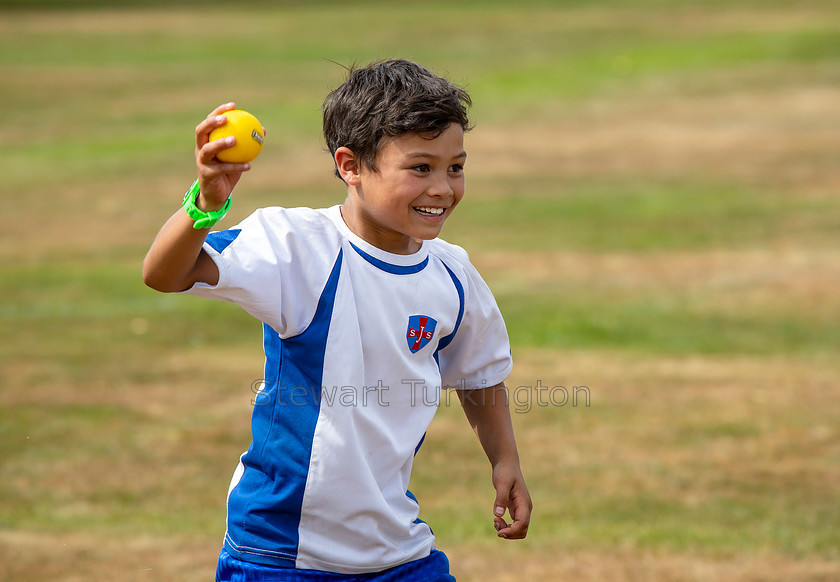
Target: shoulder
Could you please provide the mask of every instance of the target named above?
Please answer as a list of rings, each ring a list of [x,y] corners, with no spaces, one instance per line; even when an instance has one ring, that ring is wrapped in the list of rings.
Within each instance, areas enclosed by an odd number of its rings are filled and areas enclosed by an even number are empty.
[[[213,256],[220,255],[222,260],[236,261],[248,264],[258,261],[266,261],[272,263],[293,258],[299,261],[309,262],[322,259],[333,255],[336,249],[340,248],[340,233],[324,212],[309,208],[264,207],[256,210],[242,221],[226,230],[213,232],[208,235],[204,248]]]
[[[337,231],[323,209],[314,209],[306,207],[293,208],[275,207],[266,207],[258,209],[242,222],[242,226],[260,225],[271,229],[275,229],[323,232]]]
[[[481,276],[471,262],[468,252],[460,246],[448,242],[439,238],[429,241],[429,254],[437,259],[445,265],[451,276],[455,277],[464,285],[468,287],[474,282],[482,280]]]
[[[467,267],[472,268],[467,251],[463,248],[439,238],[437,238],[428,242],[429,248],[429,254],[438,258],[451,269],[455,268],[462,269]]]
[[[480,274],[471,262],[467,251],[461,247],[438,238],[429,242],[429,254],[439,260],[446,268],[450,276],[463,290],[468,300],[473,297],[476,289],[486,288],[486,284]]]
[[[334,224],[322,210],[302,207],[298,208],[266,207],[258,209],[231,229],[238,237],[256,245],[268,244],[272,246],[321,247],[324,243],[334,246],[340,238],[340,234]],[[244,235],[239,237],[240,232]]]

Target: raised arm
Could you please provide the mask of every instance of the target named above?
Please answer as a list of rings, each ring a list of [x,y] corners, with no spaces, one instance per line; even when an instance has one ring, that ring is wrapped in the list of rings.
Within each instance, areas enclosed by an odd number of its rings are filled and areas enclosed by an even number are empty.
[[[210,257],[201,248],[211,229],[193,229],[194,223],[183,208],[179,208],[164,225],[155,239],[143,263],[143,281],[151,288],[164,292],[174,292],[186,290],[198,282],[216,285],[219,277],[218,269]],[[218,107],[196,127],[195,154],[200,192],[195,202],[200,210],[207,212],[221,209],[243,173],[250,169],[250,164],[222,163],[215,157],[219,152],[234,145],[235,137],[210,142],[209,135],[211,131],[227,122],[223,112],[234,109],[236,104],[229,103]]]
[[[496,493],[493,509],[494,517],[494,524],[499,536],[506,539],[521,539],[525,537],[529,526],[532,507],[532,501],[522,474],[508,405],[506,387],[502,383],[492,387],[474,390],[458,390],[458,395],[468,420],[476,433],[492,467],[492,480]],[[504,520],[504,515],[507,510],[512,521],[510,525]]]

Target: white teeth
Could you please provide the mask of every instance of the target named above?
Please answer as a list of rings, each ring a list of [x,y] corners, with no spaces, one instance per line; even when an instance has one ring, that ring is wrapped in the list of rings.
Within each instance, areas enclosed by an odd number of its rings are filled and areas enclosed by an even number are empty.
[[[444,208],[420,207],[414,207],[417,211],[424,214],[428,214],[438,216],[444,213]]]

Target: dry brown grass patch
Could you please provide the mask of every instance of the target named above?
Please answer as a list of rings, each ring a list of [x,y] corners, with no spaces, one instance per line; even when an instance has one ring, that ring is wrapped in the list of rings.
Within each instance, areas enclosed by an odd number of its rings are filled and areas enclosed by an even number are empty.
[[[486,176],[515,176],[531,172],[568,177],[581,177],[593,175],[646,175],[652,178],[682,175],[705,175],[712,169],[716,176],[761,183],[770,180],[827,191],[840,184],[840,166],[830,163],[831,152],[840,150],[840,134],[836,130],[840,117],[836,105],[840,92],[834,85],[810,85],[762,91],[744,89],[704,96],[648,95],[642,100],[592,102],[583,109],[569,109],[555,115],[555,121],[536,126],[482,127],[469,140],[471,170]]]
[[[774,555],[747,556],[736,559],[722,559],[691,555],[617,551],[611,552],[577,551],[557,547],[554,552],[517,552],[510,548],[494,550],[493,554],[500,559],[487,560],[486,550],[458,547],[446,550],[452,562],[452,571],[460,582],[478,582],[490,579],[502,582],[596,582],[787,582],[794,580],[801,582],[830,582],[840,576],[840,565],[826,560],[800,560]]]
[[[707,309],[739,314],[797,313],[804,317],[831,318],[840,315],[840,302],[836,292],[840,279],[840,254],[830,251],[789,249],[684,251],[640,253],[532,252],[474,252],[472,259],[497,293],[566,293],[584,289],[616,297],[655,296],[664,301],[677,301],[691,309]]]

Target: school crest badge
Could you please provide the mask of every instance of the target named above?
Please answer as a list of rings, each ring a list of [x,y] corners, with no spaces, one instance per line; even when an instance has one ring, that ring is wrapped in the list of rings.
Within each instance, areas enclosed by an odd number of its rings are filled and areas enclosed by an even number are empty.
[[[428,316],[422,315],[411,315],[409,318],[406,336],[408,346],[411,352],[415,353],[422,349],[433,337],[437,322],[436,320]]]

